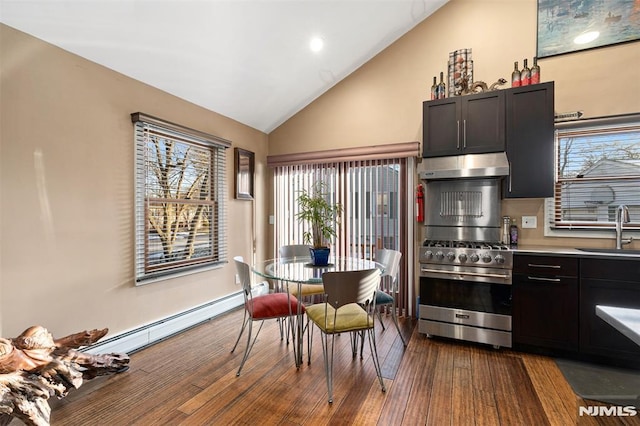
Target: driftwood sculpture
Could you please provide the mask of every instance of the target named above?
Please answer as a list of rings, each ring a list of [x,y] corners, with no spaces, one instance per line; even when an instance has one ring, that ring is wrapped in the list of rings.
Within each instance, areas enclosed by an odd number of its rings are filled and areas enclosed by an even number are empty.
[[[128,369],[129,357],[125,354],[90,355],[75,349],[93,344],[108,333],[108,329],[85,331],[54,340],[45,327],[33,326],[26,330],[18,337],[11,339],[0,338],[0,426],[4,426],[10,423],[14,416],[28,425],[49,425],[51,410],[47,400],[52,396],[60,398],[65,397],[71,388],[79,388],[83,382],[97,376],[123,372]]]

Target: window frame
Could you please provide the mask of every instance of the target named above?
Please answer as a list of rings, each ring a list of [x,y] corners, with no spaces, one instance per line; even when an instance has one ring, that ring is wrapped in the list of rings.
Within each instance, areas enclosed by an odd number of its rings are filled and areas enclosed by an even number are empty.
[[[611,232],[615,230],[615,221],[596,222],[573,220],[575,221],[564,221],[561,225],[556,224],[562,205],[562,188],[563,182],[577,181],[574,179],[564,179],[560,177],[560,138],[577,133],[587,138],[589,134],[613,133],[622,130],[629,130],[640,133],[640,114],[625,114],[620,115],[556,123],[554,147],[555,151],[554,158],[556,163],[555,168],[555,180],[554,197],[545,199],[544,208],[544,235],[551,237],[580,238],[611,238]],[[625,234],[636,238],[640,236],[640,223],[637,221],[631,224],[625,224],[624,230]],[[586,179],[585,182],[595,182],[599,180],[614,181],[628,180],[628,176],[619,178],[613,177]],[[640,176],[632,178],[640,182]]]
[[[227,262],[227,210],[226,177],[227,150],[232,144],[227,140],[138,112],[130,115],[134,125],[135,195],[134,232],[135,236],[134,259],[135,285],[141,285],[176,277],[217,267]],[[151,205],[160,206],[165,204],[179,206],[194,206],[199,213],[208,213],[206,236],[209,240],[203,245],[208,255],[193,257],[189,254],[164,262],[151,262],[152,246],[157,248],[157,243],[151,243],[152,228],[149,221],[153,210]],[[195,186],[201,176],[194,178],[187,196],[183,190],[184,178],[188,178],[186,167],[176,172],[181,177],[180,182],[167,188],[164,194],[176,194],[167,198],[149,197],[150,193],[162,185],[156,179],[150,179],[152,168],[166,166],[158,163],[148,150],[148,139],[150,135],[175,144],[176,152],[180,152],[179,147],[185,151],[183,164],[189,162],[190,166],[201,171],[206,169],[204,181]],[[195,241],[196,237],[202,237],[201,221],[197,220],[198,224],[194,227],[192,222],[188,222],[189,239],[194,241],[191,246],[194,250],[199,246]],[[170,232],[178,234],[180,220],[176,219]],[[204,159],[205,163],[193,163],[197,158]],[[197,156],[190,154],[192,149],[198,152]],[[162,247],[170,243],[162,239]],[[204,218],[204,214],[198,214],[197,218]],[[194,215],[188,221],[196,220]]]

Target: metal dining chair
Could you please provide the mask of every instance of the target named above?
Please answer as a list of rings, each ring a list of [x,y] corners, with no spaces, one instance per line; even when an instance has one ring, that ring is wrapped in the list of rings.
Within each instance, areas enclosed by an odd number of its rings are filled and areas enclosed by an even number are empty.
[[[315,324],[322,334],[322,344],[328,393],[328,402],[333,403],[333,372],[335,335],[343,333],[350,333],[351,339],[352,353],[355,358],[357,351],[357,334],[363,332],[367,335],[376,372],[383,392],[387,392],[383,380],[375,340],[375,294],[380,282],[380,269],[370,269],[365,270],[338,272],[325,272],[322,277],[325,293],[325,302],[308,306],[306,311],[308,319]]]
[[[271,293],[259,295],[255,295],[251,281],[251,273],[249,265],[244,262],[241,257],[235,257],[234,261],[241,286],[242,284],[244,299],[244,312],[243,323],[240,332],[231,352],[234,352],[245,329],[248,328],[247,344],[243,358],[235,376],[239,376],[252,348],[256,341],[265,319],[280,319],[282,324],[286,324],[285,319],[291,319],[296,317],[300,308],[300,312],[305,312],[305,307],[298,301],[296,297],[286,292]],[[252,326],[254,321],[260,321],[260,325],[253,339],[252,338]],[[293,322],[289,321],[292,334],[295,333],[293,326]],[[296,348],[294,344],[294,355],[297,364]]]
[[[293,295],[308,302],[312,300],[313,296],[324,294],[324,290],[322,285],[318,284],[283,283],[283,287],[287,287],[288,291]],[[300,258],[310,258],[309,245],[285,245],[280,247],[279,252],[280,257],[285,259],[289,258],[293,259]]]
[[[398,251],[389,249],[378,249],[376,253],[375,261],[385,266],[385,269],[382,274],[380,287],[376,293],[376,307],[391,305],[391,311],[392,319],[405,348],[407,343],[400,329],[398,322],[397,315],[396,296],[398,292],[398,285],[397,280],[402,253]],[[377,314],[384,331],[386,329],[379,309],[377,309]]]

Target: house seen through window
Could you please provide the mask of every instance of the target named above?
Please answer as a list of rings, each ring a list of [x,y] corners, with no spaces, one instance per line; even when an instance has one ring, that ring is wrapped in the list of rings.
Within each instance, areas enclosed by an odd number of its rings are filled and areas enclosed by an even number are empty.
[[[557,125],[556,136],[556,184],[552,210],[549,215],[551,227],[557,229],[612,229],[615,225],[616,208],[621,205],[627,206],[630,214],[630,223],[625,223],[625,229],[640,229],[640,115],[631,115],[610,118],[579,121]]]

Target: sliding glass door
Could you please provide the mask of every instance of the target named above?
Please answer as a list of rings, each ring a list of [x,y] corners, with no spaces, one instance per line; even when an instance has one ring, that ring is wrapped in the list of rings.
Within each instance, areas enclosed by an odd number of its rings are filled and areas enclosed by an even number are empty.
[[[315,182],[321,181],[332,202],[342,203],[343,213],[336,227],[337,237],[331,243],[332,255],[375,259],[376,249],[385,248],[400,251],[403,255],[399,281],[401,289],[398,298],[399,314],[408,313],[409,293],[407,266],[407,256],[414,252],[408,248],[412,242],[408,235],[408,185],[407,162],[412,160],[404,158],[322,163],[318,164],[300,164],[280,166],[275,167],[274,189],[275,201],[275,248],[289,244],[303,244],[303,232],[307,230],[305,224],[297,220],[297,197],[302,189],[310,190]]]

